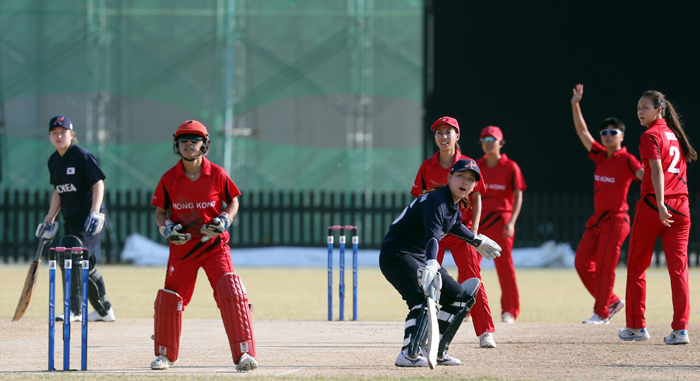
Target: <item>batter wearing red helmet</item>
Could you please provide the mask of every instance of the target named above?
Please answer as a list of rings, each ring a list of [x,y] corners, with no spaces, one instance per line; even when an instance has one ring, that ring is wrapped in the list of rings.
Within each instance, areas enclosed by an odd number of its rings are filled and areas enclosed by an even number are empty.
[[[205,126],[199,122],[191,120],[180,125],[174,135],[173,152],[182,158],[162,176],[155,191],[152,203],[156,208],[155,220],[162,235],[170,241],[170,251],[164,288],[159,290],[155,304],[155,358],[150,367],[156,370],[166,369],[178,360],[182,313],[190,301],[194,290],[198,270],[203,267],[214,291],[214,297],[220,310],[232,353],[233,360],[238,370],[254,370],[257,365],[251,315],[245,288],[240,278],[234,272],[228,244],[229,236],[227,229],[238,211],[239,205],[237,197],[241,194],[224,169],[210,162],[205,156],[209,149],[209,136]]]
[[[451,166],[461,159],[473,160],[462,154],[458,142],[460,130],[457,120],[451,117],[445,116],[435,121],[431,127],[439,150],[433,157],[423,162],[418,172],[411,191],[412,195],[416,197],[437,187],[447,184]],[[477,251],[463,240],[448,233],[439,243],[439,250],[437,256],[438,263],[442,264],[446,247],[450,249],[458,269],[458,283],[474,277],[481,279],[480,270],[480,257]],[[471,314],[476,335],[480,338],[480,347],[485,348],[495,348],[496,344],[493,335],[495,328],[483,283],[481,283]],[[462,223],[476,235],[478,231],[481,212],[481,194],[485,191],[484,180],[480,178],[474,188],[470,198],[470,204],[468,208],[462,207]]]

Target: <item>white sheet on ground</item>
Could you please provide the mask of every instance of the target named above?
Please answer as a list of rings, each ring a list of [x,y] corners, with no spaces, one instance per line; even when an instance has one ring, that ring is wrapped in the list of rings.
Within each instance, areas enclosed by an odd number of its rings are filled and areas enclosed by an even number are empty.
[[[327,247],[266,247],[262,248],[232,249],[232,258],[234,266],[271,267],[327,267],[328,253]],[[533,268],[550,267],[574,267],[574,253],[569,244],[565,243],[557,244],[551,240],[539,247],[533,248],[518,248],[513,250],[513,259],[515,267],[529,267]],[[122,260],[138,265],[163,265],[167,264],[169,252],[168,246],[157,243],[135,232],[127,238],[121,256]],[[378,260],[379,250],[358,250],[358,267],[378,267]],[[346,245],[345,252],[345,263],[346,271],[352,271],[352,245]],[[452,257],[448,252],[443,262],[444,267],[456,267]],[[339,249],[337,243],[333,253],[333,264],[336,269],[339,262]],[[482,268],[490,268],[495,267],[493,261],[482,260]]]

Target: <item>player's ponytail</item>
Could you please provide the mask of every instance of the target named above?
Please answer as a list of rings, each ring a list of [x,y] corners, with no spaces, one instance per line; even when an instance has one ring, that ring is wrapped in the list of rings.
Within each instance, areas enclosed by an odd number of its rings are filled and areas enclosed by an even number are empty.
[[[690,144],[688,138],[683,129],[679,116],[670,101],[665,98],[665,95],[658,91],[652,90],[644,92],[642,96],[651,100],[654,108],[662,108],[661,115],[670,129],[673,131],[677,138],[685,156],[686,161],[693,161],[697,160],[697,154]]]

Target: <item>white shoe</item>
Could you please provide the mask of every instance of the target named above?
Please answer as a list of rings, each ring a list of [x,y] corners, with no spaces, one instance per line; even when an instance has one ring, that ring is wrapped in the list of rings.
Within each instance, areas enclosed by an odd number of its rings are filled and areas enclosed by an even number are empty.
[[[254,357],[250,356],[248,353],[244,353],[240,358],[237,364],[236,365],[236,370],[239,371],[251,371],[257,368],[258,366],[257,362]]]
[[[418,356],[414,358],[409,357],[408,354],[402,351],[398,356],[395,365],[399,367],[430,367],[426,358],[422,356]]]
[[[687,330],[675,330],[669,335],[664,337],[664,343],[669,345],[688,344],[689,342],[689,336]]]
[[[74,315],[71,311],[70,316],[70,321],[73,322],[81,322],[82,320],[82,316],[80,315]],[[55,317],[55,321],[64,321],[64,314],[61,314]]]
[[[480,347],[483,348],[496,348],[496,344],[492,334],[491,332],[484,332],[480,337]]]
[[[152,370],[165,370],[169,368],[169,366],[174,364],[175,363],[171,361],[164,355],[158,355],[151,363],[150,365]]]
[[[609,315],[608,320],[612,319],[613,316],[618,312],[622,310],[625,306],[625,300],[621,299],[619,301],[610,305],[608,309],[609,311]]]
[[[650,336],[646,329],[647,328],[635,329],[626,327],[619,330],[618,335],[619,338],[625,341],[629,341],[632,340],[636,341],[640,341],[649,340]]]
[[[113,308],[110,307],[110,308],[107,313],[107,315],[103,316],[97,311],[96,310],[88,314],[88,321],[91,322],[101,321],[108,322],[113,322],[116,320]]]
[[[604,319],[602,318],[598,315],[594,313],[594,315],[590,318],[581,322],[584,324],[609,324],[609,317],[608,319]]]
[[[502,322],[505,323],[510,324],[515,322],[515,318],[514,317],[511,313],[507,312],[506,312],[502,314]]]
[[[437,358],[437,365],[441,365],[452,366],[461,365],[461,360],[452,357],[446,354],[445,354],[443,358]]]

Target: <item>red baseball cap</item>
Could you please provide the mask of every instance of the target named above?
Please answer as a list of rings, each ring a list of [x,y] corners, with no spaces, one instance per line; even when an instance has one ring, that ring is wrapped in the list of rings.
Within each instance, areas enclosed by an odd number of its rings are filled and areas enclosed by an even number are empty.
[[[458,135],[460,132],[460,128],[458,123],[456,119],[448,116],[445,116],[440,118],[433,123],[431,127],[431,131],[435,131],[435,130],[439,125],[443,124],[447,124],[455,128],[456,128]]]
[[[503,140],[503,136],[502,132],[500,128],[496,126],[488,126],[481,130],[480,138],[482,138],[487,136],[491,136],[499,140]]]

